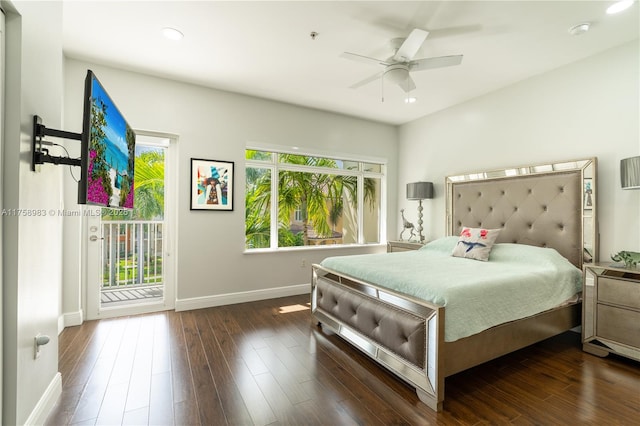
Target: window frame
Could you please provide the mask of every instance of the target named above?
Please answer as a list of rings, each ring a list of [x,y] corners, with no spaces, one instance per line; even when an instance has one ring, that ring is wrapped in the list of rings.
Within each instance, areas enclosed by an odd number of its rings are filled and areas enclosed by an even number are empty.
[[[333,247],[336,248],[358,246],[364,246],[381,244],[386,240],[387,204],[387,159],[348,154],[326,153],[310,149],[302,149],[286,147],[255,145],[246,145],[245,150],[245,179],[247,168],[269,169],[272,175],[271,182],[270,215],[270,248],[245,248],[245,252],[251,252],[285,250],[303,250]],[[357,243],[337,244],[326,246],[294,246],[278,247],[278,221],[272,219],[278,217],[278,190],[279,174],[280,170],[287,171],[313,173],[322,173],[332,175],[355,176],[357,180],[357,201],[358,239]],[[369,243],[364,242],[364,178],[380,179],[378,241]],[[339,161],[358,162],[358,170],[352,170],[339,168],[319,167],[281,163],[278,158],[280,154],[290,154],[304,156],[320,157]],[[270,153],[269,159],[246,159],[247,150],[252,150]],[[364,170],[366,164],[375,164],[380,166],[380,172]]]

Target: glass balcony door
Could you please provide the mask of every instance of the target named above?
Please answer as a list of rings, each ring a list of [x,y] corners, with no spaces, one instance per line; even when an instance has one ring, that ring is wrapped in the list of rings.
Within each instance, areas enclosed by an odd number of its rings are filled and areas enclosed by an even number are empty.
[[[170,201],[175,193],[171,183],[177,179],[169,179],[173,170],[171,138],[145,134],[137,136],[134,184],[134,209],[130,211],[92,208],[96,213],[86,215],[86,272],[87,318],[92,319],[112,317],[172,309],[175,302],[173,276],[174,267],[170,254],[173,250],[169,237],[172,233],[175,214],[168,206],[175,206]]]

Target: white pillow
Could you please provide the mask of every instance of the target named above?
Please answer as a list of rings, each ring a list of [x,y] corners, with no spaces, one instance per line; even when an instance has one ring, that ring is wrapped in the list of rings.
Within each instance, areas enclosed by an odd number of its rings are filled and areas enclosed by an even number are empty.
[[[457,243],[452,253],[453,256],[458,257],[469,258],[484,261],[488,261],[491,250],[499,234],[500,229],[493,229],[473,228],[463,227],[463,228]]]

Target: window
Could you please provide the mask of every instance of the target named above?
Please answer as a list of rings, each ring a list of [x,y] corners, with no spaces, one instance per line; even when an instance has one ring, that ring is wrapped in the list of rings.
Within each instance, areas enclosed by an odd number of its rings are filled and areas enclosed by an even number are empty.
[[[376,243],[380,242],[383,187],[385,183],[384,164],[300,154],[246,149],[245,241],[247,249],[346,244],[361,244]]]

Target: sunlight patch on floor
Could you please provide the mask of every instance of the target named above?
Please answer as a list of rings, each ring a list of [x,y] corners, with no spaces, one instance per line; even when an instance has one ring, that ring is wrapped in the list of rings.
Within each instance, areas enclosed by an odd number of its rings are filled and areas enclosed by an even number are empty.
[[[279,307],[279,313],[288,313],[297,312],[305,310],[309,310],[310,308],[309,304],[303,304],[305,305],[300,304],[297,304],[293,305],[283,306]]]

